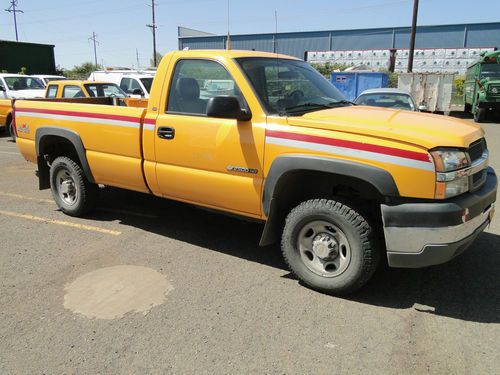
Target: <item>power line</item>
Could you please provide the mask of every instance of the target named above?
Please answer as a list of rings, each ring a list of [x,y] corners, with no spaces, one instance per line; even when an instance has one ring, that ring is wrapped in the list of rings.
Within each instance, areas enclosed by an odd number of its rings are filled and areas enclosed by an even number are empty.
[[[21,10],[16,8],[18,5],[18,1],[16,0],[11,0],[11,4],[9,8],[4,10],[10,13],[13,13],[15,29],[16,39],[17,42],[19,40],[18,37],[17,20],[16,13],[25,13]]]
[[[157,67],[157,63],[156,44],[156,30],[158,26],[156,25],[155,20],[155,0],[152,0],[151,9],[152,7],[152,23],[145,26],[149,27],[152,31],[153,37],[153,59],[154,67]]]
[[[91,40],[93,41],[94,53],[95,64],[96,68],[98,66],[97,59],[96,44],[99,44],[97,40],[97,34],[94,33],[96,32],[93,32],[91,37],[87,39],[90,41]]]

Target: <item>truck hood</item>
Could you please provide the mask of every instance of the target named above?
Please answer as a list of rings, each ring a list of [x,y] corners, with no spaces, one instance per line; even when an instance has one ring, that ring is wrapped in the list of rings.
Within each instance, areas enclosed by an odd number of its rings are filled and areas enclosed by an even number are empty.
[[[45,97],[45,90],[43,89],[33,89],[31,90],[10,90],[9,93],[9,97],[13,99],[22,99],[37,98],[41,98]]]
[[[346,106],[307,113],[299,117],[288,117],[289,125],[352,133],[394,140],[430,149],[440,146],[467,148],[474,141],[484,136],[484,132],[480,126],[452,117],[415,112],[363,106]]]

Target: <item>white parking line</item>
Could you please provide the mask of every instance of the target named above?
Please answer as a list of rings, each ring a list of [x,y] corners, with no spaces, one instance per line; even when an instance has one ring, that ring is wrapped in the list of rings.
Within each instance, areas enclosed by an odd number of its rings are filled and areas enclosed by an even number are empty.
[[[75,228],[84,230],[97,232],[116,236],[123,234],[119,231],[111,230],[88,225],[69,222],[57,220],[31,215],[1,210],[0,209],[0,214],[8,216],[20,218],[35,221],[53,224]]]
[[[96,208],[97,211],[114,213],[140,217],[144,218],[153,219],[157,219],[158,216],[150,214],[143,213],[124,210],[111,208],[101,207]],[[48,199],[30,197],[14,193],[4,192],[0,191],[0,196],[2,196],[19,199],[40,202],[44,203],[55,204],[54,200]]]

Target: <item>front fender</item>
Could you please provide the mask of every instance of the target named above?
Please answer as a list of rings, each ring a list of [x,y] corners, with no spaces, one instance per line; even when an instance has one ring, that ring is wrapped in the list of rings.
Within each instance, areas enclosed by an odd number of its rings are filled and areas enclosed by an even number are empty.
[[[344,176],[361,180],[371,185],[378,191],[380,195],[385,197],[392,196],[399,196],[399,192],[396,184],[391,174],[383,169],[360,163],[332,158],[299,154],[287,155],[277,157],[273,162],[266,178],[262,200],[263,211],[267,217],[267,220],[260,241],[261,246],[272,244],[277,240],[278,234],[280,216],[277,211],[279,211],[278,198],[275,194],[281,179],[286,178],[287,174],[296,171],[313,171],[330,173],[339,176]]]

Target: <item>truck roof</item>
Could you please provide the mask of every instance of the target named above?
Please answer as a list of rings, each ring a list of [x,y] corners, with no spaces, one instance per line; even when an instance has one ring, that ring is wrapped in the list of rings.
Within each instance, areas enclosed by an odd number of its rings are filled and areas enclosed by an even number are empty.
[[[226,50],[218,49],[206,50],[196,49],[194,50],[186,50],[176,51],[175,54],[181,54],[187,57],[218,57],[235,58],[250,57],[281,58],[286,59],[301,60],[295,57],[287,55],[274,53],[270,52],[257,51],[239,50]]]

